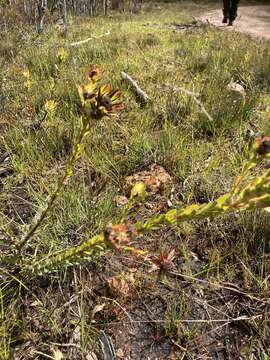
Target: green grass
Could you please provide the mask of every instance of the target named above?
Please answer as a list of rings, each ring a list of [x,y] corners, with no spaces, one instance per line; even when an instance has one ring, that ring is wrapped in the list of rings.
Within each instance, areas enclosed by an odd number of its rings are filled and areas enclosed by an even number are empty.
[[[84,68],[91,63],[100,64],[105,70],[105,79],[123,91],[124,110],[117,119],[100,122],[88,140],[85,153],[77,164],[75,174],[59,200],[53,212],[33,239],[28,252],[32,258],[76,244],[103,229],[119,212],[113,198],[118,194],[125,194],[125,178],[156,163],[161,164],[172,177],[180,199],[185,203],[200,203],[212,200],[227,191],[248,155],[249,148],[256,133],[269,133],[270,43],[256,43],[248,37],[232,32],[223,32],[204,26],[185,31],[174,31],[169,26],[174,23],[188,23],[203,9],[196,2],[189,4],[161,4],[163,10],[153,9],[134,16],[115,14],[112,18],[74,19],[66,39],[62,38],[56,29],[50,28],[37,40],[35,32],[6,33],[0,45],[0,56],[3,105],[0,121],[8,127],[0,136],[0,155],[6,154],[8,166],[13,171],[1,179],[1,247],[7,252],[9,234],[18,235],[34,214],[42,205],[47,194],[53,190],[79,128],[77,84],[82,81]],[[113,335],[109,323],[122,318],[102,297],[107,294],[104,283],[110,277],[135,267],[138,283],[130,300],[116,299],[127,312],[133,313],[133,305],[156,296],[165,297],[163,286],[171,288],[171,298],[163,314],[165,335],[180,345],[174,352],[181,354],[181,346],[186,350],[186,358],[196,358],[196,352],[203,353],[195,337],[210,329],[199,326],[187,327],[173,322],[180,318],[207,316],[188,303],[189,295],[200,297],[208,303],[217,296],[212,289],[197,283],[196,278],[220,284],[234,283],[246,293],[265,300],[269,294],[269,215],[259,212],[224,217],[211,222],[194,223],[187,232],[162,232],[156,237],[146,237],[145,244],[157,254],[164,244],[177,249],[176,271],[195,278],[188,287],[173,277],[168,279],[169,284],[156,285],[155,274],[144,276],[145,266],[109,254],[73,271],[63,271],[29,285],[27,279],[23,279],[29,291],[22,286],[11,298],[5,287],[0,296],[1,329],[0,358],[10,359],[10,350],[24,353],[24,359],[36,358],[35,351],[52,355],[52,348],[59,347],[69,359],[83,358],[91,347],[98,348],[97,335],[101,328]],[[210,317],[224,318],[224,312],[234,318],[242,315],[253,318],[237,328],[237,337],[248,338],[246,346],[239,344],[240,355],[246,357],[269,359],[269,307],[258,302],[252,304],[249,297],[228,299],[228,307],[216,304],[222,314],[210,311]],[[67,47],[68,58],[61,68],[52,93],[50,77],[55,76],[55,65],[58,47],[93,36],[108,33],[109,34],[74,48]],[[140,108],[130,90],[120,79],[120,71],[125,71],[138,81],[152,101],[144,108]],[[30,125],[42,117],[45,102],[52,97],[58,104],[55,117],[40,130],[34,130]],[[170,92],[169,86],[181,87],[200,94],[202,103],[214,119],[211,123],[188,94]],[[246,100],[234,103],[226,86],[231,80],[239,82],[246,89]],[[91,309],[100,301],[106,303],[105,310],[93,325],[89,316]],[[24,90],[22,72],[25,67],[29,69],[33,84],[29,92]],[[78,350],[53,345],[73,342],[82,350]],[[74,339],[74,329],[79,329],[79,340]],[[231,306],[234,300],[237,304],[234,310]],[[263,313],[265,317],[251,317]],[[218,293],[220,298],[229,294]]]

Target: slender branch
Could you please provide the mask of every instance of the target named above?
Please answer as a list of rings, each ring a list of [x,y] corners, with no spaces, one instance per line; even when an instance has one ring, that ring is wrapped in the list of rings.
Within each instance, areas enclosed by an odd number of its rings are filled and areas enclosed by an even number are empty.
[[[183,92],[190,96],[198,106],[201,110],[206,116],[209,120],[211,122],[215,121],[213,119],[213,118],[206,109],[203,103],[198,99],[199,96],[200,95],[191,91],[181,87],[167,86],[165,87],[174,92]]]
[[[76,42],[71,43],[67,46],[74,47],[79,46],[84,44],[87,43],[92,40],[101,38],[102,37],[110,35],[110,31],[107,31],[107,32],[101,35],[97,36],[93,36],[83,40]]]
[[[121,77],[122,79],[130,84],[133,91],[138,98],[142,104],[146,104],[149,100],[149,96],[143,91],[135,80],[131,78],[128,74],[123,71],[121,73]]]
[[[254,320],[258,319],[263,318],[264,314],[257,314],[259,315],[249,316],[245,316],[245,315],[234,318],[213,319],[176,319],[172,321],[175,323],[191,323],[189,324],[198,323],[205,323],[207,324],[224,322],[229,324],[235,322],[240,322]],[[132,323],[148,323],[161,324],[166,323],[166,320],[152,319],[154,320],[151,319],[147,320],[132,320]],[[120,323],[115,321],[116,322],[110,322],[110,324],[115,324]],[[120,324],[123,324],[122,320]],[[129,322],[124,322],[127,323]]]

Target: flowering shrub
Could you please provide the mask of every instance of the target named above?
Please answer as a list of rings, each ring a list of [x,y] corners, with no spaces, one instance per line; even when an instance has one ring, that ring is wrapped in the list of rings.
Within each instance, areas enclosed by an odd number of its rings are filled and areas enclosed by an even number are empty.
[[[264,161],[270,159],[270,136],[258,137],[252,149],[250,158],[245,165],[242,172],[237,176],[230,192],[209,203],[191,205],[183,208],[170,210],[163,214],[152,216],[144,222],[138,222],[134,224],[127,223],[127,216],[130,210],[138,200],[143,202],[147,196],[147,189],[143,182],[136,183],[131,191],[130,199],[125,203],[121,218],[120,223],[106,225],[103,232],[78,245],[44,257],[33,263],[28,262],[23,250],[41,225],[48,214],[53,208],[63,189],[73,174],[76,161],[80,158],[83,150],[83,143],[85,138],[98,121],[105,117],[110,117],[116,114],[121,108],[120,91],[112,89],[110,85],[100,83],[103,74],[99,66],[91,65],[87,71],[86,82],[77,86],[81,109],[80,124],[80,129],[71,154],[65,167],[64,173],[60,176],[55,191],[49,195],[43,208],[37,213],[32,222],[23,234],[12,256],[0,260],[15,263],[18,267],[21,274],[41,274],[55,270],[64,266],[76,264],[110,248],[120,251],[127,251],[140,256],[147,256],[146,251],[133,248],[130,244],[137,238],[147,233],[158,229],[163,226],[178,226],[181,222],[219,216],[226,213],[260,208],[268,210],[270,206],[270,172],[268,168],[263,174],[253,177],[251,171]],[[174,258],[174,252],[168,252],[153,260],[153,264],[161,273],[171,266]],[[53,98],[45,103],[45,111],[52,117],[57,104]],[[25,87],[31,88],[31,77],[29,71],[24,71],[23,76]],[[67,55],[64,51],[60,51],[57,56],[58,66],[65,60]]]

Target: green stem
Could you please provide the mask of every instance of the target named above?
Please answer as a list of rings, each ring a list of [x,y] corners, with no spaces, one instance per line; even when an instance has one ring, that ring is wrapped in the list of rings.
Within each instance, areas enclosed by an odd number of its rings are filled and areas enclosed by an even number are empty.
[[[22,249],[34,234],[41,225],[49,212],[52,208],[56,199],[60,196],[61,192],[64,187],[68,182],[73,173],[73,170],[76,162],[80,156],[81,152],[81,147],[84,137],[88,133],[90,126],[88,122],[84,122],[79,134],[78,138],[75,144],[71,155],[67,163],[66,169],[64,175],[59,179],[58,184],[55,190],[48,198],[43,209],[39,212],[36,215],[33,222],[30,226],[27,231],[22,237],[18,247],[18,253],[21,253]]]
[[[164,214],[153,216],[146,221],[136,223],[135,227],[138,235],[142,235],[149,232],[160,229],[163,226],[177,226],[181,222],[218,216],[218,215],[247,209],[268,207],[270,204],[270,193],[269,189],[270,177],[270,169],[263,175],[257,177],[241,191],[239,190],[241,180],[235,182],[238,192],[232,191],[218,198],[216,201],[200,205],[194,204],[181,209],[173,209]],[[42,273],[51,271],[67,264],[72,264],[85,257],[91,255],[99,249],[103,250],[107,247],[111,247],[114,245],[110,241],[110,237],[107,230],[91,238],[80,245],[51,254],[48,259],[42,259],[36,264],[26,266],[24,271],[32,273]],[[125,245],[127,244],[121,243],[122,233],[120,228],[118,236],[120,243],[116,248],[131,251],[135,249]],[[125,210],[129,209],[132,205],[132,202],[127,205]],[[253,168],[253,163],[249,162],[249,168]],[[121,217],[126,216],[126,211],[124,211]],[[246,166],[243,171],[246,175]],[[239,179],[245,178],[240,175]]]
[[[23,273],[38,273],[42,274],[49,271],[54,270],[60,267],[69,264],[72,260],[74,265],[75,259],[80,259],[86,256],[93,256],[94,253],[104,250],[107,244],[105,239],[106,235],[102,233],[94,236],[80,245],[66,249],[57,253],[51,254],[48,258],[42,259],[38,262],[33,265],[26,266],[22,272]]]
[[[249,174],[250,170],[251,170],[262,161],[262,157],[258,158],[256,154],[257,153],[252,153],[250,160],[245,164],[244,168],[239,176],[237,176],[230,192],[232,196],[236,194],[239,189],[240,186],[245,177]]]

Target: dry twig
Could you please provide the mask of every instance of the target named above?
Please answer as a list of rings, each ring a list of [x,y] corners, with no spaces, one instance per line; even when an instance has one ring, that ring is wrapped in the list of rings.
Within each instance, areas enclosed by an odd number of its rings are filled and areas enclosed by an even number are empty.
[[[107,31],[107,32],[103,34],[98,36],[94,36],[87,38],[87,39],[76,42],[74,42],[67,45],[71,47],[75,47],[81,45],[82,45],[89,42],[89,41],[100,38],[106,36],[110,35],[110,31]]]
[[[183,92],[192,97],[194,101],[198,106],[200,109],[206,116],[209,120],[209,121],[213,122],[213,118],[205,108],[203,104],[199,99],[199,94],[193,92],[184,88],[180,87],[169,86],[165,86],[165,88],[173,92]],[[162,88],[164,89],[164,87]]]
[[[142,90],[136,81],[131,78],[128,74],[122,71],[121,73],[121,77],[122,79],[130,84],[132,89],[136,96],[142,104],[146,104],[149,100],[149,96]]]

